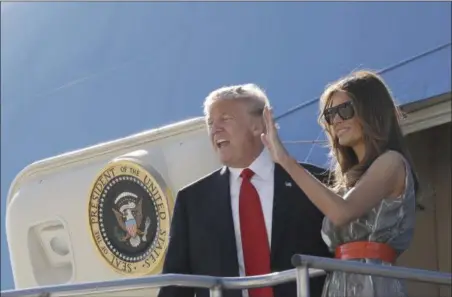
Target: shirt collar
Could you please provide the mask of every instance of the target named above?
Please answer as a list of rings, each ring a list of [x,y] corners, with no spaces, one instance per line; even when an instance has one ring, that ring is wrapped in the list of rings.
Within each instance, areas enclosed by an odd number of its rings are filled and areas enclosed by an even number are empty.
[[[265,147],[260,154],[251,164],[248,168],[252,170],[258,177],[265,180],[270,178],[273,173],[274,167],[274,162],[273,162],[269,151]],[[228,167],[232,178],[237,179],[241,176],[240,175],[244,168],[234,168]]]

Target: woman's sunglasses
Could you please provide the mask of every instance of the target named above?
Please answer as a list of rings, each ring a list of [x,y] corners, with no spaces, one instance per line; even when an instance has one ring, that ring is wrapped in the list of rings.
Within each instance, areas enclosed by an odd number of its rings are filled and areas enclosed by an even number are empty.
[[[334,119],[337,113],[342,120],[348,120],[354,117],[355,113],[355,111],[353,105],[351,101],[350,101],[343,103],[336,106],[325,109],[323,113],[324,118],[328,125],[332,125]]]

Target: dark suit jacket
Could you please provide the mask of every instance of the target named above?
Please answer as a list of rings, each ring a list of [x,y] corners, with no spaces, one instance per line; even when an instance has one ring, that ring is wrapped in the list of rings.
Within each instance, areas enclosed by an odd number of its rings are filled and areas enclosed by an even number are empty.
[[[230,277],[239,275],[235,234],[232,215],[229,185],[229,171],[224,167],[180,190],[177,196],[171,228],[169,245],[162,273],[192,274]],[[326,257],[332,257],[321,237],[320,233],[323,217],[322,213],[315,207],[282,167],[276,164],[275,168],[271,250],[271,272],[276,272],[294,268],[291,264],[291,257],[295,254],[305,254]],[[193,297],[196,292],[196,297],[209,297],[209,290],[178,287],[165,287],[160,290],[159,297]],[[274,286],[275,297],[296,297],[295,283]],[[320,297],[325,277],[318,277],[310,280],[311,296]],[[328,176],[326,170],[310,164],[301,164],[312,174],[324,182]],[[227,290],[222,295],[226,297],[241,297],[241,290]],[[290,182],[293,186],[288,186],[286,182]]]

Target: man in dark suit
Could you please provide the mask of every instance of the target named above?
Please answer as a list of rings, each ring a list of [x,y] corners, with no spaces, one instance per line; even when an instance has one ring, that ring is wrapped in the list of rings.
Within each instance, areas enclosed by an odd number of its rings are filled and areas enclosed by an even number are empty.
[[[254,84],[220,88],[209,94],[204,104],[205,115],[212,144],[224,167],[181,189],[177,196],[170,234],[170,241],[162,273],[194,274],[226,277],[259,275],[292,269],[291,258],[294,254],[306,254],[327,257],[332,257],[321,237],[320,233],[323,216],[282,168],[273,162],[269,153],[262,144],[261,135],[265,129],[262,113],[268,101],[264,92]],[[245,290],[227,290],[222,294],[226,297],[289,297],[296,296],[296,283],[288,283],[269,288]],[[178,287],[165,287],[160,290],[159,297],[194,297],[209,297],[209,290]],[[325,277],[311,278],[311,296],[320,297]],[[324,169],[308,164],[302,165],[319,179],[326,180],[327,174]]]

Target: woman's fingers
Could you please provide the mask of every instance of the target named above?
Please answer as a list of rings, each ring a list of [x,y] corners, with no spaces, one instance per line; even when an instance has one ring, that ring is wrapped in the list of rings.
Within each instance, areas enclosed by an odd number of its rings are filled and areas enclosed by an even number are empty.
[[[269,114],[268,108],[266,105],[264,108],[263,114],[264,122],[266,126],[268,132],[269,125],[268,118],[268,112]]]
[[[267,130],[268,131],[274,131],[276,127],[273,119],[272,113],[269,107],[267,105],[264,110],[264,119]]]
[[[266,146],[268,149],[269,147],[269,146],[266,135],[263,133],[261,135],[261,140],[265,147]]]

